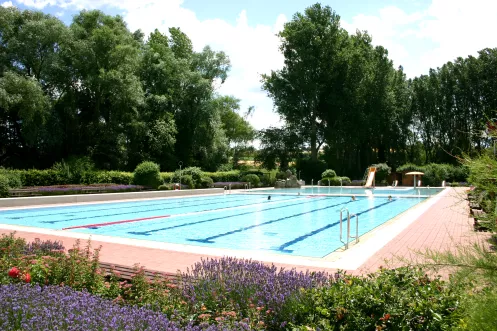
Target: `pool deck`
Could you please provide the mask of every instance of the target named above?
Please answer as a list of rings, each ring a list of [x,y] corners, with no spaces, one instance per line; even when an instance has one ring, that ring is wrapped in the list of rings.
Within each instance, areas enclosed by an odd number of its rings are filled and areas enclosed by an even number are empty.
[[[458,245],[482,242],[490,236],[486,233],[475,232],[472,225],[473,221],[470,217],[468,204],[464,197],[465,188],[449,188],[434,198],[428,199],[429,203],[416,209],[409,215],[403,215],[396,221],[386,223],[392,223],[363,236],[357,247],[352,246],[350,250],[337,253],[331,258],[319,259],[302,259],[273,254],[268,257],[248,252],[236,256],[249,257],[286,268],[295,268],[299,270],[321,270],[331,272],[341,269],[353,274],[362,274],[376,271],[380,266],[395,267],[405,264],[405,260],[416,258],[415,251],[453,249]],[[93,236],[91,241],[93,247],[102,247],[100,261],[116,264],[132,266],[138,263],[148,269],[168,273],[175,273],[179,270],[184,271],[202,258],[233,255],[233,251],[219,250],[211,250],[195,247],[180,247],[164,245],[151,244],[142,241],[117,238]],[[70,233],[58,231],[46,231],[36,228],[0,225],[0,233],[9,233],[15,230],[17,235],[31,241],[37,238],[44,240],[61,240],[67,249],[71,248],[79,237],[84,245],[89,236],[81,233]],[[406,222],[406,217],[412,218]],[[400,223],[404,225],[394,227]]]

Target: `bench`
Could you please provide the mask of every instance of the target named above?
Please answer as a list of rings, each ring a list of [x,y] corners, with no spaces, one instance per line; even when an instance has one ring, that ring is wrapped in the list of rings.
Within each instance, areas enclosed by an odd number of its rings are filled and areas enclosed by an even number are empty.
[[[122,265],[105,262],[99,262],[100,267],[105,275],[111,275],[113,271],[118,273],[120,278],[124,280],[130,280],[137,274],[138,268]],[[163,272],[153,271],[155,270],[144,269],[144,274],[147,279],[152,280],[158,277],[168,280],[174,283],[178,283],[179,279],[177,274]]]

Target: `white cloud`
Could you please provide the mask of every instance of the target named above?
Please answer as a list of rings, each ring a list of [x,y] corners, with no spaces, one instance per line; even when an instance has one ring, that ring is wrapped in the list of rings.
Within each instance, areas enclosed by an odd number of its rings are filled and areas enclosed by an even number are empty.
[[[17,2],[28,7],[33,7],[37,9],[42,9],[49,5],[52,6],[58,3],[57,2],[56,0],[17,0]]]
[[[13,7],[13,5],[12,1],[6,1],[2,3],[1,2],[0,6],[6,8]]]
[[[497,2],[485,0],[432,0],[431,4],[423,10],[409,14],[397,7],[392,6],[383,8],[377,15],[367,15],[361,14],[353,17],[351,22],[344,22],[343,25],[348,31],[353,33],[356,29],[367,30],[373,37],[373,44],[385,46],[389,51],[390,56],[396,65],[403,65],[408,76],[412,77],[428,73],[429,69],[439,67],[448,61],[452,61],[458,57],[466,57],[471,54],[475,56],[480,49],[497,47],[497,34],[492,32],[497,30]]]
[[[451,61],[458,57],[466,57],[469,55],[477,55],[477,51],[487,47],[492,48],[497,47],[497,33],[497,2],[484,0],[474,0],[470,1],[460,0],[434,0],[427,11],[427,17],[420,24],[418,37],[428,39],[438,44],[436,47],[426,52],[421,56],[420,61],[425,68],[442,66],[446,61]]]

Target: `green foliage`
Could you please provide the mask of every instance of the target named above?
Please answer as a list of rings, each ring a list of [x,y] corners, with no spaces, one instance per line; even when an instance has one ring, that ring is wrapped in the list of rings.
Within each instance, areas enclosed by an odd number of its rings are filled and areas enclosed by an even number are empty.
[[[403,172],[418,171],[423,172],[425,167],[410,163],[407,163],[396,168],[397,172]]]
[[[449,284],[437,279],[430,279],[420,270],[405,268],[394,270],[384,270],[366,277],[358,277],[341,274],[335,282],[329,286],[310,290],[300,294],[298,300],[288,302],[287,310],[292,316],[287,316],[285,320],[294,320],[292,324],[293,330],[312,330],[318,328],[322,330],[376,330],[380,329],[405,330],[448,330],[456,326],[461,314],[459,303],[461,298],[459,292]]]
[[[0,198],[8,197],[9,195],[9,181],[7,177],[5,175],[1,174],[0,175]]]
[[[332,178],[337,176],[336,172],[335,171],[331,169],[328,169],[326,170],[322,173],[321,178]]]
[[[188,167],[181,170],[177,170],[174,172],[173,179],[172,177],[173,182],[177,183],[180,181],[180,177],[182,178],[180,182],[185,183],[183,179],[185,175],[186,176],[190,176],[193,181],[193,185],[189,187],[192,188],[196,188],[201,187],[201,178],[203,177],[203,173],[201,169],[198,167]]]
[[[161,183],[160,170],[159,165],[153,162],[149,161],[144,161],[136,167],[133,177],[133,181],[136,185],[140,185],[153,188],[157,188]]]
[[[160,175],[161,179],[163,183],[172,183],[173,181],[174,173],[161,172]]]
[[[183,175],[182,177],[181,175],[181,184],[183,185],[187,185],[189,189],[193,189],[196,187],[195,184],[195,183],[191,175]],[[180,182],[179,179],[177,183],[179,183]]]
[[[214,183],[212,179],[212,178],[206,176],[202,176],[204,177],[201,177],[200,186],[202,188],[212,188]]]
[[[390,167],[385,163],[382,163],[378,164],[374,164],[370,166],[372,167],[376,167],[376,170],[375,179],[377,183],[381,183],[386,182],[391,172],[391,167]]]
[[[8,170],[1,168],[0,169],[0,175],[2,175],[7,178],[8,182],[8,186],[12,189],[18,188],[22,187],[22,182],[21,178],[20,171],[14,170]]]
[[[129,172],[111,171],[98,171],[100,172],[96,172],[96,183],[105,183],[122,184],[127,185],[132,183],[133,182],[134,174]]]
[[[325,162],[321,161],[313,161],[309,159],[298,160],[296,166],[298,171],[300,171],[301,178],[307,182],[305,183],[311,183],[311,179],[313,179],[315,184],[321,177],[322,173],[326,170],[327,166]]]
[[[67,178],[62,176],[58,171],[52,169],[44,170],[40,170],[32,169],[30,170],[25,170],[20,172],[21,181],[23,182],[24,186],[39,186],[62,185],[67,184]]]
[[[225,163],[227,164],[222,164],[218,166],[217,171],[218,172],[228,172],[233,170],[233,164],[231,163]]]
[[[158,186],[158,190],[171,190],[173,189],[173,185],[171,184],[163,184]]]
[[[459,166],[448,164],[439,164],[431,163],[423,166],[419,166],[414,164],[409,163],[398,167],[396,172],[402,172],[419,171],[424,173],[422,179],[424,184],[434,186],[440,186],[444,179],[447,183],[454,182],[466,182],[468,178],[469,174],[469,167],[465,165],[459,165]]]
[[[259,186],[260,180],[259,176],[258,176],[255,174],[246,174],[242,179],[243,182],[249,182],[251,185],[251,187],[255,188]]]
[[[322,186],[329,186],[327,185],[334,186],[341,186],[341,182],[340,179],[341,177],[336,176],[334,177],[326,177],[321,179],[320,184]]]
[[[240,171],[236,170],[231,170],[233,171],[217,172],[204,172],[203,174],[213,179],[214,182],[235,182],[240,180]]]
[[[351,180],[350,178],[345,176],[341,176],[342,184],[344,186],[349,185],[351,184]]]
[[[278,128],[270,127],[259,132],[258,137],[261,141],[260,148],[255,158],[256,161],[261,162],[262,167],[269,170],[277,169],[278,162],[280,170],[286,170],[293,158],[297,157],[300,152],[301,144],[301,140],[296,132],[290,128]]]

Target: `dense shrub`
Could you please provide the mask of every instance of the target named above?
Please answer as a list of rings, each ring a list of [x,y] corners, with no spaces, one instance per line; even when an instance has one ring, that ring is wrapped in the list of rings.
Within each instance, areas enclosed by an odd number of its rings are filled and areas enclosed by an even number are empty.
[[[351,185],[351,180],[350,178],[345,176],[341,176],[342,184],[344,186]]]
[[[214,182],[236,182],[240,180],[240,173],[237,169],[232,171],[222,172],[203,172],[204,176],[207,176],[213,179]]]
[[[331,169],[328,169],[322,173],[321,178],[332,178],[337,176],[336,172],[335,171]]]
[[[176,170],[173,175],[172,180],[175,183],[179,183],[180,179],[180,177],[182,178],[181,182],[183,183],[184,182],[183,177],[188,176],[192,179],[193,183],[192,187],[189,185],[190,188],[193,189],[197,187],[201,187],[201,179],[203,175],[203,174],[202,170],[198,167],[188,167],[181,170]]]
[[[276,176],[275,176],[277,180],[286,180],[287,178],[287,173],[284,171],[280,171],[278,172],[277,172]]]
[[[82,182],[82,178],[86,172],[92,172],[94,169],[94,165],[91,159],[87,156],[83,157],[70,157],[67,161],[63,160],[54,164],[52,170],[58,172],[59,176],[64,182],[64,184],[79,184]]]
[[[20,172],[21,180],[24,186],[41,186],[60,185],[69,184],[64,180],[67,180],[63,177],[58,172],[52,169],[44,170],[30,169],[32,170],[24,170]]]
[[[4,175],[0,174],[0,198],[8,197],[9,195],[9,182],[8,178]]]
[[[327,185],[334,186],[338,186],[345,185],[345,181],[343,184],[341,181],[341,177],[335,176],[337,177],[330,177],[321,179],[320,184],[322,186],[329,186]]]
[[[194,189],[195,187],[195,183],[191,175],[183,175],[185,176],[181,176],[181,184],[184,185],[188,186],[189,189]],[[178,177],[178,182],[176,183],[180,183],[180,182]]]
[[[249,175],[245,175],[242,179],[243,182],[249,182],[251,185],[251,187],[255,187],[254,188],[259,186],[260,180],[259,176],[258,176],[255,174],[247,174]]]
[[[173,184],[167,183],[169,184],[163,184],[158,186],[158,190],[173,190],[174,188]]]
[[[212,179],[210,177],[204,176],[202,177],[201,178],[201,187],[204,188],[212,188],[214,183]]]
[[[449,176],[448,165],[440,164],[429,164],[424,167],[424,176],[422,176],[422,181],[424,185],[441,186],[442,181],[447,180],[448,176]]]
[[[412,163],[408,163],[398,167],[396,170],[398,172],[406,172],[415,171],[424,172],[424,167],[422,166],[416,165]]]
[[[301,159],[303,160],[298,160],[296,165],[297,169],[300,173],[301,178],[307,182],[307,183],[311,183],[312,178],[315,184],[320,179],[322,174],[327,168],[326,162],[320,161],[314,161],[307,159]]]
[[[218,172],[228,172],[233,170],[233,164],[231,163],[225,163],[227,164],[222,164],[218,166],[217,171]]]
[[[160,175],[161,179],[163,183],[173,183],[173,179],[174,173],[168,172],[161,172]]]
[[[461,297],[457,290],[439,279],[430,279],[422,271],[408,268],[401,268],[396,270],[382,270],[376,274],[365,277],[360,277],[345,275],[339,275],[334,283],[329,286],[309,290],[295,302],[288,300],[286,311],[292,311],[288,318],[294,317],[295,321],[292,326],[296,326],[300,330],[311,330],[319,328],[323,330],[448,330],[457,325],[460,314],[459,304]]]
[[[397,172],[402,172],[419,171],[424,173],[422,180],[424,185],[440,186],[444,180],[448,183],[453,182],[467,182],[469,175],[469,168],[463,165],[459,166],[447,164],[438,164],[432,163],[422,166],[415,165],[410,163],[397,167]]]
[[[160,171],[159,165],[153,162],[149,161],[145,161],[138,165],[135,170],[133,180],[135,184],[153,188],[157,188],[161,184]]]
[[[231,184],[231,189],[241,189],[245,188],[246,183],[244,182],[214,182],[213,185],[214,188],[225,188],[223,187],[229,188]]]
[[[380,163],[378,164],[374,164],[370,166],[372,167],[376,167],[375,179],[376,183],[386,183],[387,179],[391,172],[391,167],[390,167],[385,163]]]
[[[22,187],[22,182],[19,170],[8,170],[1,168],[0,169],[0,175],[2,175],[6,177],[8,181],[10,189],[18,188]]]

